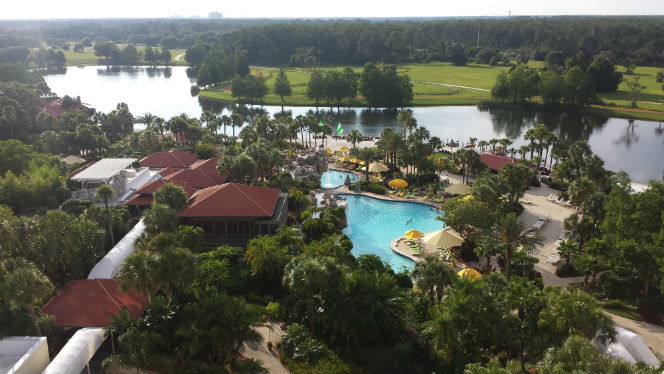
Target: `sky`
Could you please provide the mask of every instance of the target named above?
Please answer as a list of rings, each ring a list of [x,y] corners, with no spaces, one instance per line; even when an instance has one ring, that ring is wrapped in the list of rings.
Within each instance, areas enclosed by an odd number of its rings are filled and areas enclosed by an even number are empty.
[[[239,1],[217,0],[194,0],[190,1],[174,0],[114,0],[110,2],[89,0],[5,0],[0,13],[0,19],[102,18],[165,18],[178,15],[183,17],[198,16],[207,17],[208,13],[214,11],[222,13],[225,18],[311,18],[322,17],[326,18],[349,17],[444,17],[467,16],[498,16],[517,15],[664,15],[664,0],[634,0],[630,1],[610,0],[557,0],[553,1],[513,0],[466,1],[450,0],[420,0],[398,1],[392,0],[378,1],[348,0],[324,1],[302,0],[261,0]]]

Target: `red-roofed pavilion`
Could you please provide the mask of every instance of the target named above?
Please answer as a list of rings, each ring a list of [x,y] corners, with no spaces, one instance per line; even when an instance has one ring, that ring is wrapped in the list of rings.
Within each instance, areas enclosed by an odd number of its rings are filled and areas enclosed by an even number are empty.
[[[504,156],[495,155],[486,153],[480,155],[480,161],[487,165],[489,169],[493,171],[497,171],[505,165],[510,163],[517,164],[517,159],[515,158]]]
[[[185,224],[198,226],[204,229],[206,240],[213,244],[226,244],[243,245],[252,238],[259,235],[272,234],[285,223],[287,212],[287,194],[283,193],[276,189],[252,186],[235,183],[227,183],[199,190],[189,198],[188,207],[179,213],[178,217],[182,218]]]
[[[123,306],[127,308],[132,319],[138,318],[146,304],[146,295],[135,291],[122,292],[119,288],[119,282],[113,279],[87,279],[85,280],[75,280],[68,283],[42,308],[42,312],[55,316],[55,326],[76,327],[100,327],[107,326],[111,321],[110,317],[115,316],[120,312]]]

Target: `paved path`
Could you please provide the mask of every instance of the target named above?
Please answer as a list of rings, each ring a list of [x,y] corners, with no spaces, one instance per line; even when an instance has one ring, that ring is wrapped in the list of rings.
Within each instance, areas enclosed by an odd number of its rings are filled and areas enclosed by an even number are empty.
[[[239,352],[246,357],[261,361],[263,366],[267,371],[268,373],[277,374],[286,374],[290,373],[286,367],[279,361],[278,356],[274,350],[272,351],[268,350],[267,343],[269,341],[276,345],[277,342],[281,341],[282,332],[278,325],[273,323],[272,325],[272,331],[266,326],[258,327],[254,329],[263,337],[263,342],[244,342]]]
[[[490,92],[490,90],[473,87],[457,85],[441,83],[436,82],[422,81],[411,80],[411,83],[415,83],[431,85],[439,86],[443,87],[447,87],[468,89],[486,92]]]
[[[182,53],[174,57],[174,60],[177,61],[182,61],[183,56],[184,58],[185,53]]]

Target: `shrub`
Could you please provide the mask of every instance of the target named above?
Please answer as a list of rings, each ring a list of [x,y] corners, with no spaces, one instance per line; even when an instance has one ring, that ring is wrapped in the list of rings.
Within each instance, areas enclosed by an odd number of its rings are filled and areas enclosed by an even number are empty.
[[[379,183],[370,181],[362,181],[358,182],[360,185],[360,190],[377,194],[383,195],[386,191],[384,187]],[[355,188],[355,184],[352,184],[348,187],[352,190],[356,189]]]
[[[556,275],[559,277],[573,277],[583,275],[577,271],[572,264],[565,264],[556,269]]]
[[[55,191],[55,196],[58,202],[58,204],[62,204],[63,203],[67,200],[71,198],[72,192],[69,188],[60,186],[62,187],[58,187]]]
[[[555,180],[551,178],[542,178],[541,181],[548,185],[551,188],[563,191],[567,191],[569,184],[566,182],[562,182]]]
[[[196,147],[196,154],[199,158],[200,159],[210,159],[218,156],[217,152],[213,145],[209,144],[201,144]]]
[[[613,271],[608,271],[600,275],[599,280],[599,287],[606,296],[612,298],[629,298],[638,294],[640,286],[638,280],[633,275],[622,275]]]
[[[61,206],[61,210],[69,214],[79,215],[83,213],[91,204],[91,202],[72,198],[65,200]]]
[[[423,186],[433,182],[438,182],[439,178],[438,174],[434,172],[429,173],[412,175],[414,174],[408,174],[405,179],[410,185]]]
[[[197,96],[199,94],[200,90],[200,88],[196,85],[192,85],[190,89],[190,92],[192,96]]]

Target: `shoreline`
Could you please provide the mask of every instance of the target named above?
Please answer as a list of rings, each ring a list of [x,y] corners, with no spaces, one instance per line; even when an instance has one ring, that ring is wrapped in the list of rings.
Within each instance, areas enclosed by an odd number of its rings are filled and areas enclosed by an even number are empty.
[[[635,108],[611,106],[605,106],[594,104],[580,113],[613,118],[630,119],[653,122],[659,122],[664,121],[664,111],[657,111]],[[204,100],[221,103],[266,106],[310,107],[315,108],[315,103],[280,103],[264,102],[260,103],[250,102],[243,102],[239,100],[229,100],[212,97],[205,95],[205,91],[200,91],[198,97]],[[459,102],[447,101],[444,100],[436,103],[416,103],[414,98],[414,102],[406,108],[423,107],[458,106],[473,106],[477,107],[480,103],[487,100],[484,98],[460,98]],[[318,105],[319,109],[333,108],[334,109],[341,108],[345,109],[352,108],[359,108],[379,110],[390,110],[386,108],[374,108],[361,103],[356,102],[351,105],[334,106],[324,105]],[[569,111],[548,110],[552,113],[569,113]],[[532,110],[542,111],[545,109],[538,107],[532,108]],[[500,108],[507,109],[514,105],[510,104]],[[499,106],[494,107],[499,108]]]

